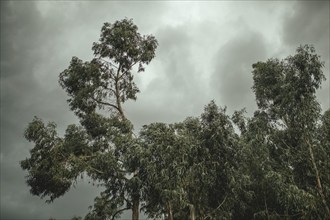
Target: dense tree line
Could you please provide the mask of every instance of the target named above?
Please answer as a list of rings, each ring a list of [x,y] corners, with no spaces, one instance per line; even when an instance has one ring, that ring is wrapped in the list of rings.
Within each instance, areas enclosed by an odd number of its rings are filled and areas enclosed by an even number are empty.
[[[158,42],[152,35],[143,36],[138,33],[138,29],[132,20],[125,19],[111,24],[106,22],[102,28],[99,42],[93,43],[94,58],[89,62],[84,62],[77,57],[73,57],[68,68],[60,74],[59,83],[69,95],[68,103],[79,119],[81,125],[69,125],[63,137],[58,136],[55,123],[45,123],[39,118],[35,117],[25,131],[25,138],[35,144],[30,156],[21,162],[21,167],[28,171],[27,183],[31,188],[31,193],[42,197],[48,197],[48,203],[65,194],[76,182],[77,178],[86,174],[94,181],[106,189],[95,199],[94,205],[84,219],[116,219],[125,210],[132,209],[132,219],[138,220],[141,210],[151,218],[182,219],[330,219],[330,160],[330,109],[323,113],[315,94],[325,77],[322,72],[324,64],[311,45],[300,46],[294,55],[281,60],[273,59],[253,64],[253,87],[258,108],[252,117],[247,117],[244,109],[237,111],[232,115],[228,115],[225,107],[219,107],[213,100],[207,105],[200,117],[188,117],[182,122],[170,124],[160,123],[153,123],[143,126],[138,135],[134,134],[131,122],[126,118],[122,104],[129,99],[136,100],[136,95],[139,91],[133,79],[133,70],[143,72],[145,67],[154,57]]]

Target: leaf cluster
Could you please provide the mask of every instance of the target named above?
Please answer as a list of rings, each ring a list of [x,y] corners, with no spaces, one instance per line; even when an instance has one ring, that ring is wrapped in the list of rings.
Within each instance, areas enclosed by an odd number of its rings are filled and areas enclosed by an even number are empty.
[[[213,100],[206,106],[203,113],[198,117],[189,117],[182,122],[172,124],[154,123],[143,126],[138,135],[133,134],[133,125],[125,116],[121,104],[130,99],[135,100],[138,90],[133,77],[133,66],[138,65],[137,72],[143,72],[145,67],[155,56],[157,41],[152,35],[142,36],[131,19],[123,19],[112,24],[106,23],[102,26],[99,42],[94,43],[92,48],[95,56],[91,61],[84,62],[77,57],[73,57],[68,68],[60,74],[59,83],[69,95],[69,105],[79,118],[81,125],[68,125],[63,138],[57,135],[55,122],[46,124],[36,116],[25,131],[25,138],[34,144],[30,158],[21,161],[21,167],[28,171],[27,182],[33,195],[49,197],[49,202],[65,194],[75,182],[78,177],[87,174],[92,182],[104,186],[105,190],[95,198],[94,205],[84,219],[116,219],[124,210],[131,209],[135,212],[138,205],[151,218],[164,217],[169,220],[178,219],[325,219],[330,218],[330,172],[330,109],[321,114],[321,108],[315,94],[325,77],[322,71],[324,64],[311,45],[300,46],[294,55],[281,60],[273,59],[253,64],[253,91],[255,92],[258,109],[252,117],[245,116],[245,109],[236,112],[230,117],[225,108],[218,107]],[[107,117],[102,109],[111,110]]]

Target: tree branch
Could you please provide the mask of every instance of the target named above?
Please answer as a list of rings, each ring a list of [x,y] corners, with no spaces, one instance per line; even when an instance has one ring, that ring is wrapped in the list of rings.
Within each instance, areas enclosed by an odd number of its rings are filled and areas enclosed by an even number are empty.
[[[115,90],[111,88],[105,88],[108,90],[114,94],[115,94]]]
[[[212,212],[207,215],[206,216],[206,217],[210,217],[211,219],[211,215],[222,206],[225,202],[227,198],[227,195],[226,195],[223,201],[219,204],[217,208],[212,211],[210,211]]]
[[[114,108],[119,111],[119,109],[116,105],[106,102],[101,101],[96,99],[97,98],[91,97],[93,101],[97,102],[99,104],[106,105],[111,107]]]
[[[304,135],[305,142],[307,143],[309,151],[310,157],[315,173],[316,180],[318,192],[319,192],[322,202],[323,203],[327,213],[327,216],[330,217],[330,210],[327,204],[325,196],[323,192],[323,188],[321,182],[319,171],[316,164],[314,155],[312,147],[313,147],[312,145],[306,137]]]
[[[122,118],[122,119],[126,119],[126,118],[122,109],[121,104],[120,96],[119,85],[118,85],[120,78],[120,74],[121,68],[122,66],[120,62],[119,67],[117,71],[117,74],[115,78],[115,95],[117,104],[117,108],[115,109],[117,109],[119,113]]]
[[[125,74],[136,64],[139,62],[137,61],[135,62],[131,65],[129,67],[126,71],[122,72],[123,73],[119,76],[118,80],[122,79]]]
[[[104,174],[104,172],[97,169],[91,166],[88,166],[89,168],[95,171],[100,174]]]
[[[112,220],[114,220],[117,214],[118,214],[123,211],[131,209],[126,207],[121,209],[120,209],[115,212],[112,217]]]
[[[101,58],[99,59],[106,63],[110,65],[111,66],[116,67],[114,68],[118,69],[118,67],[110,62],[105,60]]]
[[[89,165],[88,168],[90,168],[90,169],[95,171],[100,174],[103,175],[106,173]],[[118,169],[120,170],[116,171],[116,172],[121,173],[126,173],[126,171]],[[125,176],[122,178],[120,179],[128,180]]]

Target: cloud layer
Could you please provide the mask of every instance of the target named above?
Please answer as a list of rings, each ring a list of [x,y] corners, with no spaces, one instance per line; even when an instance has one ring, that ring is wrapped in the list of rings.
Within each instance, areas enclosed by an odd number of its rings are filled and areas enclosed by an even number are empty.
[[[44,201],[30,195],[28,187],[24,183],[25,174],[19,166],[19,161],[29,156],[29,151],[33,146],[24,139],[23,134],[25,128],[35,115],[47,121],[55,121],[58,125],[59,133],[62,133],[68,124],[77,123],[77,119],[70,110],[66,102],[67,96],[58,84],[58,74],[67,67],[72,56],[87,60],[92,58],[91,46],[93,42],[98,40],[101,26],[105,22],[110,22],[127,17],[133,19],[142,34],[154,34],[159,42],[156,57],[146,69],[146,73],[136,74],[135,79],[141,91],[136,102],[125,103],[125,110],[137,130],[144,124],[157,121],[174,122],[182,120],[188,116],[198,116],[209,101],[213,99],[221,106],[227,106],[229,113],[247,106],[248,113],[252,114],[255,108],[254,94],[251,89],[252,84],[251,65],[258,61],[264,61],[272,57],[282,58],[294,53],[299,44],[313,44],[325,63],[324,74],[329,77],[329,1],[294,1],[284,2],[280,1],[232,2],[223,1],[215,2],[197,2],[147,1],[143,2],[119,1],[99,1],[95,2],[83,1],[61,2],[51,1],[1,1],[1,219],[26,219],[69,218],[75,215],[84,215],[100,190],[92,186],[85,180],[79,180],[79,184],[66,195],[48,206]],[[324,83],[318,95],[324,110],[330,106],[329,79]]]

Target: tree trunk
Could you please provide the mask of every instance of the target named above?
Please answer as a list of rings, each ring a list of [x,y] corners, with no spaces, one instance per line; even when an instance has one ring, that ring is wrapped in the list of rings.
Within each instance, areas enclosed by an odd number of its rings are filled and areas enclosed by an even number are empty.
[[[327,214],[327,218],[328,216],[330,219],[330,210],[327,204],[325,196],[323,192],[323,188],[321,182],[319,171],[316,164],[314,155],[311,143],[309,141],[306,137],[305,139],[306,144],[307,143],[309,151],[310,157],[313,167],[313,168],[315,172],[316,182],[317,188],[323,204],[325,208]]]
[[[173,216],[172,207],[170,203],[171,202],[167,202],[167,209],[166,207],[167,211],[167,220],[173,220]]]
[[[191,204],[189,205],[190,211],[190,220],[195,220],[195,209],[193,204]]]
[[[116,81],[116,87],[115,85],[116,89],[116,95],[117,109],[119,113],[119,114],[123,120],[124,118],[125,120],[125,116],[121,105],[120,95],[118,83]]]
[[[118,112],[122,119],[126,119],[121,105],[122,101],[120,97],[119,82],[120,78],[121,64],[119,64],[119,65],[115,79],[115,89],[116,103]]]
[[[132,204],[133,202],[132,207],[132,220],[139,220],[139,199],[135,199],[137,198],[133,199]]]
[[[139,218],[139,206],[140,196],[139,187],[137,186],[133,186],[132,197],[132,220],[138,220]],[[138,170],[134,171],[133,178],[134,178],[138,175],[138,171],[136,171]]]

